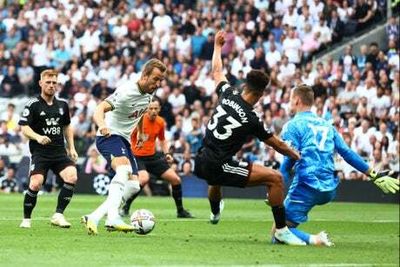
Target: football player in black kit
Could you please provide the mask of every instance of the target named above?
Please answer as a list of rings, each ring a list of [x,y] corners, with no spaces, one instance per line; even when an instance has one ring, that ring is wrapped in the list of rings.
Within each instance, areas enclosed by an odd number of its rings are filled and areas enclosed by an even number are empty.
[[[296,160],[300,159],[298,152],[292,149],[267,129],[262,121],[253,110],[253,106],[259,101],[270,81],[269,77],[260,70],[252,70],[247,74],[245,86],[241,92],[230,86],[224,74],[221,56],[221,49],[224,43],[224,32],[218,31],[215,37],[214,50],[212,60],[212,74],[217,86],[216,90],[219,97],[219,101],[207,126],[203,147],[195,157],[195,173],[198,177],[206,180],[209,185],[208,196],[211,207],[210,223],[218,224],[223,206],[221,186],[245,187],[249,186],[266,185],[270,204],[277,229],[275,235],[277,240],[290,245],[306,245],[303,241],[292,234],[286,225],[283,202],[284,198],[284,187],[281,174],[277,171],[261,165],[235,161],[231,158],[239,151],[249,135],[255,136],[279,152]]]
[[[19,226],[22,228],[31,228],[31,214],[36,204],[38,192],[43,184],[47,173],[49,169],[60,176],[64,183],[60,191],[55,214],[51,217],[51,224],[64,228],[68,228],[72,225],[65,218],[63,214],[73,195],[74,187],[77,181],[77,171],[74,161],[77,161],[78,156],[74,146],[73,131],[70,125],[70,116],[67,102],[56,98],[57,80],[58,74],[56,70],[47,69],[42,72],[40,76],[39,85],[41,89],[41,94],[27,103],[23,111],[19,122],[23,134],[30,139],[29,146],[31,154],[30,177],[29,187],[24,198],[24,218]],[[65,148],[64,135],[68,146]]]

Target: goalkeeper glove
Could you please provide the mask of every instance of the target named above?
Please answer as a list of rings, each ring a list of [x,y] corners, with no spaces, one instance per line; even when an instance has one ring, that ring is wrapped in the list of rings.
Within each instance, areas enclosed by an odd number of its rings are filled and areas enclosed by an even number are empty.
[[[389,171],[377,172],[376,171],[372,169],[369,174],[369,176],[376,186],[380,188],[385,194],[389,193],[393,193],[394,195],[398,190],[399,192],[399,179],[394,178],[389,176]]]

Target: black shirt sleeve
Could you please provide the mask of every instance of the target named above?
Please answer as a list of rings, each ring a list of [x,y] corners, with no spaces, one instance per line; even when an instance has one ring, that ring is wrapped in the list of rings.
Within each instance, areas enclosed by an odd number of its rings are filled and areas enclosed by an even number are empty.
[[[21,114],[20,119],[18,123],[20,125],[31,125],[33,120],[34,110],[34,104],[30,104],[28,103],[25,107]]]
[[[64,125],[69,125],[71,122],[69,110],[68,103],[63,101],[64,119]]]
[[[228,95],[232,93],[233,91],[233,87],[226,81],[222,81],[217,85],[216,90],[216,92],[219,98],[222,95]]]
[[[254,134],[256,137],[262,141],[266,140],[273,136],[273,132],[267,127],[263,121],[256,116],[255,115],[254,126]]]

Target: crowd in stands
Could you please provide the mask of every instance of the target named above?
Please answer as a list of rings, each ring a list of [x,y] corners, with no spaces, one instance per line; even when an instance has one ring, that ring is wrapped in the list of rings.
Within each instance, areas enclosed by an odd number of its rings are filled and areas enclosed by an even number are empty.
[[[179,172],[189,175],[193,167],[192,155],[201,147],[204,132],[217,98],[211,74],[211,62],[215,30],[223,28],[226,32],[226,42],[223,48],[223,60],[229,82],[239,88],[251,68],[263,69],[271,75],[272,85],[256,109],[270,128],[279,135],[283,125],[289,119],[288,106],[290,88],[301,83],[312,85],[316,96],[315,112],[335,125],[349,145],[377,168],[399,171],[399,163],[399,27],[395,18],[388,18],[386,47],[379,47],[377,43],[366,44],[355,52],[349,44],[338,62],[330,59],[326,62],[313,61],[313,55],[328,48],[345,37],[365,29],[386,16],[386,0],[231,0],[224,1],[204,0],[193,1],[185,0],[128,0],[124,1],[90,0],[68,0],[50,1],[29,1],[0,1],[0,97],[10,98],[8,107],[0,116],[0,155],[7,158],[8,166],[3,166],[0,158],[0,174],[3,181],[15,173],[6,170],[16,168],[21,157],[29,155],[27,141],[21,134],[18,125],[18,114],[12,100],[22,95],[32,96],[39,93],[37,81],[41,71],[51,67],[59,71],[59,96],[69,101],[78,154],[85,159],[80,170],[87,173],[106,173],[105,162],[93,146],[96,130],[92,117],[96,105],[123,82],[135,82],[144,63],[152,57],[160,58],[168,67],[166,79],[156,94],[162,104],[161,116],[168,122],[167,136],[176,159],[176,167]],[[279,168],[282,156],[250,137],[237,157]],[[337,168],[342,179],[366,179],[337,157]]]

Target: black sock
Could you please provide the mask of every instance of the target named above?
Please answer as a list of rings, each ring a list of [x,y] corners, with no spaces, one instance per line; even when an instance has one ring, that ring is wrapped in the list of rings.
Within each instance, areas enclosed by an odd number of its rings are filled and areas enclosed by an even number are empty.
[[[143,189],[143,186],[140,185],[140,190],[136,193],[126,200],[125,201],[124,206],[123,204],[123,209],[128,212],[129,212],[130,207],[132,203],[137,197],[138,196],[139,196]]]
[[[177,184],[179,185],[172,186],[172,195],[175,201],[176,206],[177,210],[178,211],[179,211],[183,210],[182,197],[182,188],[181,184]]]
[[[215,215],[219,213],[220,211],[220,200],[216,201],[212,200],[209,199],[209,201],[212,213]]]
[[[37,201],[37,197],[38,191],[34,191],[29,188],[25,195],[24,200],[23,206],[24,212],[24,218],[29,219],[31,218],[31,215],[33,210],[35,206]]]
[[[58,201],[56,211],[58,213],[63,213],[65,209],[68,205],[70,202],[73,195],[74,187],[75,185],[73,184],[64,182],[64,183],[61,189],[58,197]]]
[[[272,211],[274,219],[276,226],[277,229],[280,229],[285,227],[286,225],[285,210],[284,206],[274,206],[273,208],[272,206]]]

